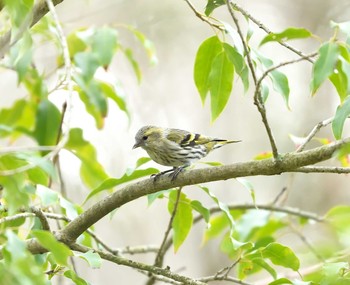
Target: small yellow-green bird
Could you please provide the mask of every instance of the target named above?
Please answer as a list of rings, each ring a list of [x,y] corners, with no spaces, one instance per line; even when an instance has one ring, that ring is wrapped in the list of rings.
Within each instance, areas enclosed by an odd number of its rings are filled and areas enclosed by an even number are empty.
[[[137,133],[135,137],[135,142],[133,149],[140,147],[146,150],[151,159],[159,164],[166,166],[172,166],[173,169],[161,172],[155,175],[156,178],[165,173],[171,172],[172,180],[174,180],[181,171],[186,167],[208,155],[213,150],[227,144],[240,142],[240,140],[228,140],[209,137],[179,129],[167,128],[163,128],[155,126],[143,126]]]

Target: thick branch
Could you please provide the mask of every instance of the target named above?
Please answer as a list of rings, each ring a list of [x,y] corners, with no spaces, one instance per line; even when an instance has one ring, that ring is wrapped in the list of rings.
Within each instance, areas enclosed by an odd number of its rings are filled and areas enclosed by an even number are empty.
[[[87,229],[113,210],[131,201],[143,196],[157,192],[161,190],[190,185],[233,178],[250,176],[265,175],[273,175],[280,174],[284,172],[291,172],[301,167],[314,164],[331,158],[335,151],[347,143],[350,143],[350,137],[341,141],[336,142],[310,150],[302,152],[285,154],[281,159],[280,163],[276,164],[274,159],[270,159],[258,161],[253,161],[237,163],[229,165],[199,169],[189,170],[180,174],[175,181],[171,181],[167,176],[162,176],[156,182],[152,179],[147,179],[127,185],[121,189],[106,197],[91,207],[71,222],[63,229],[57,233],[57,238],[67,244],[74,243],[77,238]]]

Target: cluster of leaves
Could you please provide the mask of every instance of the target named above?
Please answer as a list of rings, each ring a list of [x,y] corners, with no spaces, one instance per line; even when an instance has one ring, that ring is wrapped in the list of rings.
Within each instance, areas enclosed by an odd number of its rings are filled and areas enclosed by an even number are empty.
[[[49,279],[60,272],[76,284],[88,284],[76,274],[68,259],[77,257],[85,259],[91,267],[100,267],[101,258],[94,252],[77,253],[55,239],[52,233],[44,229],[40,220],[28,208],[34,204],[43,211],[55,206],[65,223],[75,218],[83,212],[82,208],[50,189],[51,182],[58,179],[55,166],[47,156],[66,134],[67,141],[63,148],[76,156],[81,161],[80,176],[90,191],[85,202],[104,191],[109,191],[114,187],[157,172],[157,169],[144,167],[149,158],[141,158],[119,178],[109,177],[102,165],[98,162],[95,147],[85,139],[83,129],[73,127],[65,134],[63,123],[67,110],[52,103],[50,96],[56,89],[64,90],[68,95],[66,58],[61,50],[61,39],[51,18],[47,15],[29,30],[28,24],[35,4],[34,0],[13,1],[5,0],[0,15],[5,25],[11,25],[11,47],[2,62],[2,67],[16,72],[19,84],[27,94],[8,107],[0,110],[0,138],[12,143],[24,138],[43,148],[37,151],[14,151],[0,153],[0,184],[3,188],[1,201],[7,206],[0,209],[0,239],[1,245],[0,284],[49,284]],[[292,280],[280,277],[280,267],[299,274],[303,266],[294,249],[281,244],[278,239],[282,231],[291,226],[301,228],[309,226],[314,222],[312,218],[299,218],[291,220],[288,212],[277,212],[255,209],[235,208],[220,201],[209,188],[200,186],[201,191],[212,201],[214,207],[204,205],[201,201],[192,199],[183,191],[171,189],[148,196],[149,205],[159,198],[167,197],[169,213],[175,213],[172,223],[174,250],[178,251],[195,224],[202,219],[208,225],[203,237],[205,244],[214,239],[220,239],[220,251],[235,262],[235,270],[239,279],[245,279],[264,270],[275,280],[269,285],[288,284],[323,284],[345,284],[350,280],[348,264],[344,262],[347,255],[334,258],[334,252],[326,251],[321,258],[331,260],[301,280]],[[121,51],[130,62],[137,80],[141,81],[141,71],[131,49],[124,46],[116,29],[108,27],[78,29],[66,37],[69,52],[74,93],[69,95],[78,96],[85,107],[86,112],[92,116],[98,129],[103,129],[109,102],[116,104],[121,111],[130,116],[120,81],[110,82],[96,76],[99,71],[108,71],[116,53]],[[221,33],[207,39],[199,46],[194,65],[194,80],[203,103],[210,94],[212,120],[217,119],[225,108],[232,93],[235,75],[239,76],[246,93],[252,87],[246,51],[236,30],[228,24],[218,21],[222,28]],[[335,37],[321,45],[312,71],[311,94],[316,94],[321,85],[329,78],[338,92],[340,102],[333,121],[333,132],[336,139],[341,139],[345,121],[350,113],[349,85],[350,71],[349,67],[350,59],[349,40],[341,41]],[[271,69],[275,64],[258,49],[248,46],[253,67],[262,81],[260,85],[263,103],[267,100],[271,88],[281,95],[287,107],[290,93],[287,75],[276,69]],[[33,55],[42,41],[54,44],[57,51],[56,74],[63,72],[63,76],[58,78],[58,84],[50,90],[46,74],[37,70]],[[332,209],[326,214],[324,219],[337,235],[337,245],[328,245],[338,252],[348,246],[350,207],[340,206]],[[289,28],[279,33],[272,33],[261,39],[260,46],[277,42],[313,37],[310,32],[301,28]],[[130,31],[146,50],[151,62],[156,61],[152,43],[140,32],[129,26],[119,26]],[[50,252],[34,256],[26,249],[24,239],[35,239]],[[86,231],[77,242],[90,248],[99,246]],[[209,0],[205,12],[208,17],[216,8],[227,3],[223,0]],[[350,36],[350,29],[348,23],[334,24],[334,29]],[[240,183],[249,190],[255,204],[254,190],[249,181],[241,179]],[[345,149],[338,155],[341,160],[348,155],[350,149]],[[249,28],[245,40],[248,45],[253,33]],[[21,211],[30,212],[30,216],[21,216]],[[262,159],[269,157],[268,153],[257,158]],[[316,255],[312,261],[321,262]],[[16,218],[7,220],[11,215]]]
[[[66,37],[71,64],[70,68],[66,66],[62,45],[55,23],[49,14],[30,28],[30,24],[37,3],[33,0],[15,1],[8,0],[1,6],[0,17],[2,27],[10,27],[11,37],[11,47],[2,60],[1,67],[6,70],[17,74],[17,85],[25,92],[9,106],[0,110],[0,138],[10,145],[24,139],[33,146],[19,150],[15,147],[11,150],[4,149],[0,154],[0,182],[1,188],[0,217],[5,219],[0,224],[0,237],[3,259],[0,263],[0,284],[48,284],[47,277],[56,275],[65,266],[64,276],[73,280],[77,284],[87,284],[84,280],[78,277],[68,265],[69,256],[76,256],[86,259],[92,267],[99,267],[98,254],[90,252],[85,254],[73,253],[67,246],[58,242],[50,232],[43,230],[38,218],[19,218],[9,222],[5,218],[22,211],[27,211],[34,203],[44,211],[55,205],[57,211],[70,220],[82,213],[82,208],[47,188],[60,179],[50,153],[66,135],[66,142],[62,149],[70,152],[81,162],[80,175],[83,182],[88,189],[94,189],[109,177],[103,167],[98,161],[95,147],[85,138],[83,128],[72,128],[67,130],[63,123],[73,96],[78,96],[85,107],[86,112],[92,116],[98,129],[104,128],[104,120],[108,114],[108,104],[114,104],[129,117],[129,112],[121,83],[116,79],[112,82],[96,75],[99,70],[107,72],[117,52],[121,52],[130,63],[138,81],[141,81],[141,72],[132,50],[124,45],[116,29],[108,27],[86,28],[73,31]],[[54,46],[58,56],[49,64],[56,66],[54,72],[39,71],[34,55],[43,44]],[[144,48],[151,62],[156,62],[154,46],[141,32],[130,26],[125,25],[118,28],[127,29]],[[46,255],[34,256],[26,249],[24,239],[36,238],[50,253]],[[66,98],[63,106],[55,105],[50,97],[58,90],[63,91],[59,94]],[[94,246],[91,236],[85,234],[78,239],[83,244],[90,247]],[[74,92],[70,94],[67,82],[69,72],[72,78]],[[55,74],[56,85],[50,85],[53,76],[49,74]],[[149,175],[150,170],[142,175]],[[33,151],[32,147],[40,147]],[[5,35],[6,29],[1,35]]]

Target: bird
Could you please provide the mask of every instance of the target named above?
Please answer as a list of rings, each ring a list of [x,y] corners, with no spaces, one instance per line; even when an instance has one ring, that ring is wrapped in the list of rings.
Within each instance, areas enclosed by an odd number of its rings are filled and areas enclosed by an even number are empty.
[[[193,163],[205,157],[213,150],[221,147],[227,144],[242,142],[239,140],[229,140],[210,137],[196,133],[174,128],[165,128],[149,125],[140,128],[135,137],[135,142],[133,149],[140,147],[144,149],[152,160],[161,165],[174,167],[171,169],[152,175],[155,179],[155,180],[164,174],[170,172],[171,180],[175,180],[178,174]]]

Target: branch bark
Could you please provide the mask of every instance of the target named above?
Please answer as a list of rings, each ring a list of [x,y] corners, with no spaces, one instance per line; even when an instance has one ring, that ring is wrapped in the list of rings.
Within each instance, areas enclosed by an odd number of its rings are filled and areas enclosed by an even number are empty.
[[[113,210],[131,201],[143,196],[157,192],[161,190],[190,185],[241,177],[263,175],[277,175],[286,172],[292,172],[297,171],[301,167],[314,164],[331,158],[334,153],[343,146],[350,142],[350,137],[346,139],[306,151],[289,153],[282,155],[281,159],[278,163],[273,159],[257,161],[242,162],[229,165],[199,169],[189,170],[180,174],[175,181],[171,181],[167,176],[162,176],[156,182],[152,179],[146,179],[127,185],[121,189],[106,197],[92,206],[75,219],[70,222],[67,226],[57,233],[56,237],[61,241],[69,245],[73,243],[87,229]]]

